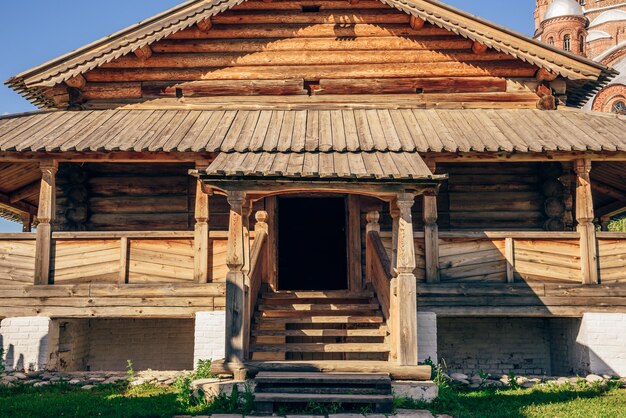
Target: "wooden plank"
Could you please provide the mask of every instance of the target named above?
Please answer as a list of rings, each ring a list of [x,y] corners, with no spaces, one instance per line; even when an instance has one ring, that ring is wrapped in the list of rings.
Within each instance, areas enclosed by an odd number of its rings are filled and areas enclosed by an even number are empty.
[[[231,374],[235,371],[245,368],[252,377],[261,371],[311,372],[323,372],[332,373],[336,372],[357,373],[389,373],[392,378],[399,380],[420,380],[422,381],[430,379],[431,366],[400,366],[390,362],[384,361],[362,361],[328,360],[326,361],[288,361],[246,362],[241,364],[226,363],[222,361],[213,361],[211,370],[215,373],[222,374]]]
[[[283,324],[308,324],[310,323],[321,324],[325,323],[330,324],[334,324],[338,323],[343,324],[379,324],[384,322],[382,316],[342,316],[338,315],[334,316],[318,316],[312,315],[308,317],[278,318],[266,318],[256,317],[256,321],[262,321],[259,323],[265,323],[274,324],[278,323]]]
[[[389,346],[386,344],[366,343],[368,344],[358,343],[339,343],[335,344],[329,343],[299,343],[295,344],[258,345],[251,345],[251,351],[256,352],[285,352],[289,353],[310,352],[324,352],[328,353],[353,352],[372,353],[385,352],[389,352]]]
[[[381,328],[371,329],[305,329],[283,330],[272,330],[260,329],[252,330],[252,335],[257,337],[266,336],[291,337],[383,337],[387,336],[387,329],[382,327]]]

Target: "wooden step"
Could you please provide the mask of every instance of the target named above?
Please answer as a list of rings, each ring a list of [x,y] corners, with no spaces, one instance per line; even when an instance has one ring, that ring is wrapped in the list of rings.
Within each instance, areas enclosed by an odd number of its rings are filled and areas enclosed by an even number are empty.
[[[363,404],[376,404],[375,412],[380,413],[388,413],[392,411],[393,396],[389,394],[385,395],[377,394],[324,394],[304,393],[300,394],[294,393],[255,393],[254,398],[258,411],[268,413],[273,410],[273,404],[278,403],[308,403],[312,402],[323,403],[340,403]]]
[[[239,363],[229,363],[222,360],[217,360],[211,363],[211,371],[216,374],[231,374],[242,369],[246,370],[249,376],[257,375],[263,372],[296,372],[300,374],[308,372],[324,372],[331,373],[335,372],[352,373],[388,373],[393,379],[425,381],[431,378],[431,366],[426,365],[412,366],[402,366],[388,361],[342,360],[301,360],[295,361],[283,360],[261,361],[247,361],[243,364]]]
[[[379,394],[383,395],[389,393],[389,389],[384,388],[380,389],[369,387],[357,387],[352,386],[348,387],[298,387],[298,393],[303,394]],[[256,393],[285,393],[285,389],[282,387],[265,387],[257,386],[255,389]]]
[[[267,299],[297,299],[301,298],[314,299],[326,299],[330,298],[339,299],[359,299],[374,298],[374,292],[370,291],[358,291],[340,290],[338,291],[289,291],[267,292],[262,294],[262,298]]]
[[[304,311],[308,312],[331,311],[358,311],[379,310],[379,304],[353,304],[349,303],[343,304],[339,303],[335,304],[312,304],[290,303],[289,304],[279,305],[258,305],[258,311]]]
[[[258,373],[255,379],[256,383],[323,383],[327,384],[331,383],[352,384],[356,383],[361,384],[366,383],[370,384],[391,383],[391,376],[387,373],[342,373],[332,372],[328,373],[320,372],[271,372],[263,371]]]
[[[386,326],[382,326],[374,329],[309,329],[287,330],[262,330],[258,329],[252,330],[252,336],[299,337],[382,337],[387,336],[388,332]]]
[[[287,310],[265,310],[258,313],[259,316],[263,318],[299,317],[320,316],[337,316],[337,315],[354,317],[363,316],[368,316],[377,315],[382,316],[382,313],[370,310],[365,310],[357,311],[359,310],[333,311],[309,311]]]
[[[273,318],[262,317],[257,314],[255,317],[258,323],[303,324],[315,323],[322,324],[326,323],[331,324],[355,324],[359,323],[364,324],[380,324],[384,321],[382,316],[315,316],[295,317]]]
[[[295,343],[291,344],[263,344],[251,345],[250,352],[269,352],[300,353],[305,352],[309,353],[314,352],[337,353],[349,352],[356,353],[386,353],[390,351],[389,346],[384,343]]]

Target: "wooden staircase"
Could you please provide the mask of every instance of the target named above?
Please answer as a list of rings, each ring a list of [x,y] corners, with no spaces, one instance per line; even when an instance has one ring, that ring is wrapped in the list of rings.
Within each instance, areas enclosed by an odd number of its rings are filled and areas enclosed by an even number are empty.
[[[387,360],[389,353],[388,330],[378,301],[373,291],[283,291],[262,293],[256,306],[256,310],[251,332],[250,358],[254,361],[277,360]]]
[[[356,374],[340,373],[326,373],[260,372],[255,379],[255,389],[254,396],[257,412],[262,413],[273,413],[277,403],[299,404],[306,405],[310,403],[335,403],[357,411],[356,406],[373,405],[372,412],[385,413],[391,413],[393,400],[390,375],[380,373],[373,374],[361,373]]]

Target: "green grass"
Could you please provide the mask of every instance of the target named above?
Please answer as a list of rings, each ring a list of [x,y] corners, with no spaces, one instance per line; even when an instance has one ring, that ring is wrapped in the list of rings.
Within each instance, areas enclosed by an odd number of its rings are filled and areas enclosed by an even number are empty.
[[[247,412],[249,399],[238,403],[226,396],[210,404],[194,405],[184,405],[179,402],[174,388],[164,388],[147,385],[130,388],[110,386],[91,390],[84,390],[63,384],[39,388],[26,387],[0,388],[0,417],[40,418],[55,417],[94,417],[163,418],[181,414],[203,415],[217,413]],[[626,389],[604,388],[599,386],[583,388],[575,385],[563,387],[545,387],[530,389],[493,389],[468,391],[442,386],[439,399],[430,404],[417,403],[398,399],[395,407],[403,408],[428,409],[437,414],[449,414],[459,418],[471,417],[508,418],[556,418],[560,417],[575,418],[620,418],[626,416]]]
[[[626,390],[616,388],[596,386],[583,388],[575,385],[555,387],[537,387],[530,389],[501,389],[463,390],[444,385],[440,389],[440,397],[431,404],[418,403],[406,400],[396,400],[395,406],[399,408],[418,409],[427,409],[437,414],[448,414],[458,418],[573,418],[622,418],[626,416]]]

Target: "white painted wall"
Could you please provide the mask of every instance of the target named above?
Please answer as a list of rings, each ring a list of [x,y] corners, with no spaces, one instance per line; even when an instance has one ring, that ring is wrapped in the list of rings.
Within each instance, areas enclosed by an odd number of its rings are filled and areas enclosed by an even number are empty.
[[[591,373],[626,376],[626,314],[616,313],[584,313],[581,327],[576,341],[588,350],[590,369]]]
[[[225,357],[225,311],[216,311],[212,312],[200,312],[196,313],[195,324],[194,361],[194,368],[198,365],[198,360],[217,359],[221,359]]]
[[[40,370],[44,369],[49,359],[48,342],[48,337],[51,319],[47,317],[16,317],[12,318],[5,318],[0,323],[0,344],[3,348],[5,364],[7,371]]]

